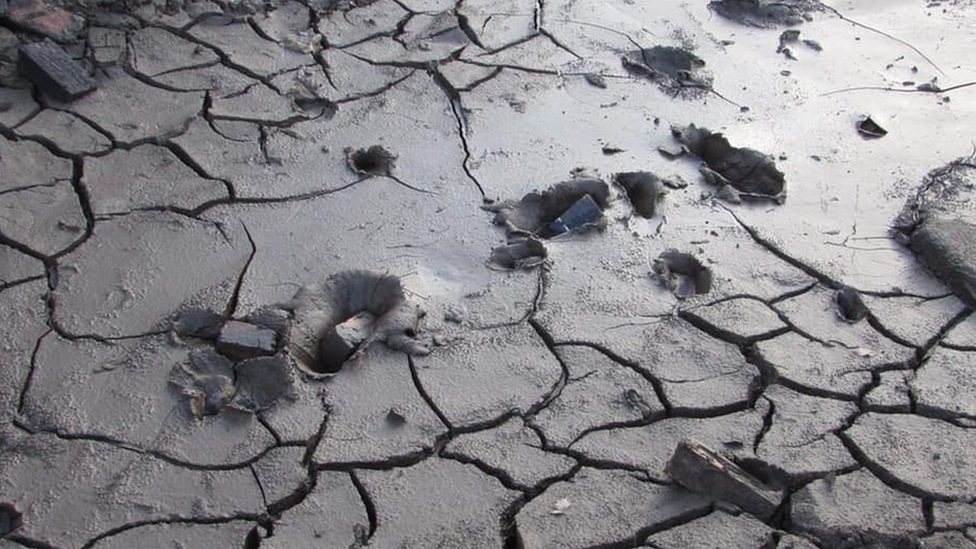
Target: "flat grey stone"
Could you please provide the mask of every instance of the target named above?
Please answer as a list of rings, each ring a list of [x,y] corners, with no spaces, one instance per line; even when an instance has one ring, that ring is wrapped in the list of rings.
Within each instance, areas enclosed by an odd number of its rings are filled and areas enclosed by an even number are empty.
[[[762,396],[773,405],[772,423],[763,436],[756,451],[757,457],[764,462],[784,472],[795,481],[800,481],[835,471],[852,468],[858,465],[834,432],[845,425],[849,418],[859,411],[855,403],[815,397],[798,393],[779,385],[771,385]]]
[[[291,400],[295,398],[294,384],[296,375],[294,369],[286,357],[282,355],[278,355],[271,357],[259,357],[247,359],[235,365],[235,381],[236,393],[234,404],[244,409],[256,412],[269,408],[283,400]]]
[[[73,59],[64,49],[50,41],[45,41],[21,45],[19,49],[18,65],[21,72],[46,95],[58,101],[69,102],[77,99],[91,92],[97,86],[96,82],[88,73],[83,66]]]
[[[260,39],[249,25],[244,22],[228,22],[222,18],[209,18],[191,28],[189,34],[217,48],[229,57],[232,62],[262,76],[267,76],[315,63],[310,55],[292,50],[275,43]]]
[[[544,492],[527,503],[516,516],[517,530],[524,549],[558,547],[564,549],[580,549],[597,546],[620,544],[640,539],[650,531],[678,522],[706,514],[711,506],[711,499],[686,491],[679,487],[654,484],[639,480],[629,472],[617,470],[597,470],[583,467],[571,480],[552,485]]]
[[[236,361],[266,356],[274,354],[279,336],[272,330],[241,321],[231,320],[223,324],[217,338],[215,346],[218,352]]]
[[[496,428],[469,434],[463,434],[451,440],[445,447],[441,455],[465,462],[478,462],[494,470],[499,470],[508,476],[513,484],[523,490],[538,486],[541,482],[567,474],[577,461],[567,456],[541,450],[542,441],[536,432],[524,425],[521,419],[513,418]]]
[[[926,530],[921,501],[908,495],[898,492],[887,486],[865,469],[846,474],[814,481],[792,496],[791,522],[796,528],[817,538],[828,547],[843,547],[858,541],[879,543],[883,546],[896,546],[900,538],[909,538]]]
[[[786,383],[814,392],[850,400],[856,399],[863,387],[869,384],[872,378],[870,371],[873,367],[883,366],[873,356],[838,345],[828,346],[816,341],[812,341],[798,334],[791,332],[773,339],[758,342],[756,346],[758,357],[768,365]]]
[[[251,472],[246,468],[227,471],[199,471],[173,465],[153,457],[137,454],[113,445],[86,441],[66,441],[52,435],[40,434],[24,437],[0,456],[0,488],[6,499],[24,512],[24,525],[17,533],[64,549],[78,549],[88,540],[122,526],[142,521],[159,521],[177,518],[232,516],[239,513],[260,513],[263,509],[260,491]],[[22,481],[26,478],[33,479],[28,484]]]
[[[773,310],[759,300],[746,298],[726,300],[706,307],[693,308],[685,310],[683,314],[707,326],[723,339],[739,345],[748,344],[760,338],[766,338],[788,328]]]
[[[112,439],[133,447],[159,453],[173,460],[202,466],[244,462],[255,457],[275,444],[273,437],[251,414],[225,409],[214,416],[198,419],[194,416],[189,397],[183,394],[184,384],[174,384],[173,372],[191,367],[190,347],[168,343],[166,335],[126,340],[110,344],[85,339],[70,341],[51,334],[43,340],[38,349],[31,386],[25,395],[23,415],[27,425],[64,433],[80,433]]]
[[[976,442],[976,431],[960,428],[941,420],[905,414],[881,414],[872,412],[863,415],[843,434],[859,452],[863,454],[870,465],[883,471],[916,492],[938,498],[969,499],[976,498],[976,457],[971,450]]]
[[[411,455],[431,448],[437,438],[446,432],[446,428],[423,399],[413,383],[405,354],[392,351],[381,345],[372,345],[362,356],[361,361],[346,367],[338,374],[322,382],[322,402],[329,406],[327,429],[314,454],[315,460],[321,463],[382,462],[397,456]],[[406,421],[400,426],[389,425],[387,418],[392,410]],[[288,404],[275,406],[275,413],[284,416],[290,414]],[[309,426],[315,431],[324,414],[320,414]]]
[[[773,540],[774,530],[757,520],[747,515],[733,516],[718,509],[706,516],[652,535],[646,541],[648,547],[655,549],[713,549],[719,547],[731,549],[756,549],[768,546]]]
[[[863,296],[872,313],[883,326],[897,336],[917,346],[922,346],[937,335],[948,322],[963,310],[967,306],[958,298],[952,295],[940,299],[924,300],[908,297],[887,297]]]
[[[569,369],[569,379],[557,398],[532,418],[532,423],[541,429],[550,445],[566,448],[586,432],[603,425],[633,423],[663,417],[664,408],[658,399],[652,384],[640,374],[629,368],[613,361],[603,354],[589,347],[567,345],[558,347],[557,353]]]
[[[99,153],[109,150],[112,145],[108,138],[95,130],[81,119],[67,112],[45,109],[18,128],[16,133],[20,136],[41,139],[51,142],[60,150],[69,154],[92,154]]]
[[[676,413],[714,410],[744,405],[748,402],[759,382],[760,372],[755,366],[747,362],[737,346],[716,339],[678,319],[666,319],[646,329],[644,353],[640,360],[640,365],[661,382],[666,397]]]
[[[145,212],[99,222],[90,238],[70,255],[61,260],[58,286],[53,294],[57,304],[56,317],[61,326],[70,333],[83,334],[94,333],[108,337],[146,333],[159,328],[165,319],[182,307],[200,307],[212,310],[222,310],[251,251],[242,229],[230,227],[227,233],[229,240],[212,224],[168,213]]]
[[[666,467],[666,473],[678,484],[694,492],[732,504],[762,520],[769,521],[779,507],[784,497],[783,493],[768,487],[734,463],[694,439],[685,439],[678,444]]]
[[[262,540],[261,547],[272,549],[293,549],[297,547],[352,547],[364,540],[369,528],[367,512],[362,500],[348,473],[323,471],[318,474],[315,488],[299,504],[285,512],[280,519],[275,521],[273,535]]]
[[[868,392],[864,398],[865,408],[872,411],[885,412],[907,413],[911,411],[911,388],[909,383],[913,376],[911,372],[900,371],[880,372],[880,384]]]
[[[910,381],[910,387],[920,411],[944,417],[954,417],[961,415],[976,417],[976,371],[973,367],[975,357],[972,352],[957,351],[942,347],[936,347],[917,371],[914,379]]]
[[[117,141],[128,144],[137,144],[154,139],[172,137],[184,131],[191,120],[197,115],[203,104],[203,95],[199,93],[175,93],[144,84],[117,68],[107,68],[97,76],[98,88],[93,92],[69,104],[54,105],[87,118],[113,136]]]
[[[428,356],[414,358],[418,376],[426,391],[452,424],[456,427],[489,421],[513,410],[527,411],[547,394],[558,381],[562,371],[556,359],[531,327],[526,325],[467,332],[462,340],[442,349],[437,349]]]
[[[501,547],[502,541],[498,517],[521,494],[504,488],[497,480],[481,472],[472,465],[465,465],[449,460],[431,458],[411,467],[384,471],[361,470],[356,473],[376,507],[377,528],[369,542],[370,547],[417,549],[441,545],[447,547]]]
[[[580,439],[574,446],[574,450],[578,451],[588,458],[643,471],[659,482],[669,482],[665,468],[677,445],[684,439],[693,438],[719,451],[737,457],[753,457],[752,444],[763,425],[763,418],[769,406],[765,401],[759,400],[755,409],[707,419],[677,418],[664,419],[643,427],[618,428],[593,432]]]

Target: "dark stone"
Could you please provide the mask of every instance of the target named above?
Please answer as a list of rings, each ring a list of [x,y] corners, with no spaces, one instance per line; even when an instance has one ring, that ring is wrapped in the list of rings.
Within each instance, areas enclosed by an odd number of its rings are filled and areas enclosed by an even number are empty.
[[[594,223],[599,219],[602,214],[600,207],[593,199],[590,195],[586,194],[578,199],[574,204],[557,218],[548,224],[546,228],[546,233],[542,236],[556,236]]]
[[[376,318],[368,312],[362,312],[337,325],[336,325],[323,336],[319,343],[319,359],[320,371],[324,373],[334,373],[339,371],[345,363],[371,335],[375,328]]]
[[[282,355],[277,355],[273,357],[263,357],[246,360],[239,363],[235,366],[237,392],[234,401],[234,405],[253,412],[257,412],[269,407],[281,399],[292,399],[295,395],[292,370],[287,358]]]
[[[797,25],[812,19],[812,13],[825,9],[815,0],[715,0],[709,3],[709,8],[724,17],[744,25],[762,28],[770,28]]]
[[[837,292],[836,299],[842,317],[851,322],[858,322],[867,316],[869,312],[859,293],[854,289],[849,287],[845,287]]]
[[[976,225],[963,220],[934,216],[924,220],[911,235],[910,247],[923,263],[952,288],[955,293],[970,306],[976,306]]]
[[[683,440],[677,447],[665,470],[677,483],[689,490],[708,495],[735,505],[764,521],[770,519],[779,506],[782,499],[782,494],[770,489],[736,465],[698,442],[691,440]]]
[[[697,258],[690,254],[680,252],[673,249],[668,249],[660,254],[658,258],[654,260],[653,267],[654,272],[665,285],[678,297],[683,299],[692,295],[704,294],[710,292],[712,281],[712,274],[710,269],[702,264]]]
[[[37,86],[44,93],[59,101],[66,102],[74,100],[94,90],[96,86],[95,80],[89,76],[82,66],[72,59],[62,48],[50,41],[36,43],[20,46],[19,66],[22,73]]]
[[[869,116],[866,116],[860,120],[857,125],[857,130],[864,136],[868,138],[879,138],[885,136],[888,132],[876,121]]]
[[[22,519],[22,515],[12,504],[6,503],[0,503],[0,538],[1,538],[21,527],[23,522]]]
[[[216,343],[217,351],[231,359],[237,361],[263,356],[269,356],[274,354],[276,347],[277,334],[272,330],[247,323],[233,320],[227,322],[221,330]]]
[[[544,262],[548,254],[546,247],[541,241],[532,237],[524,239],[493,248],[490,257],[491,263],[506,269],[532,268]]]
[[[203,339],[214,340],[218,337],[224,320],[222,316],[205,309],[198,309],[194,308],[182,312],[174,323],[173,328],[178,335],[185,337],[194,337]]]
[[[593,73],[588,73],[584,75],[585,80],[591,85],[598,88],[603,89],[607,89],[607,84],[605,79],[601,75]]]
[[[654,215],[657,202],[663,192],[660,179],[652,173],[646,172],[627,172],[615,174],[614,182],[623,187],[634,210],[642,217],[650,219]]]
[[[191,368],[196,375],[223,375],[233,380],[233,363],[224,356],[210,349],[206,349],[192,352],[189,357]]]
[[[394,410],[392,408],[387,414],[385,421],[386,425],[392,429],[400,428],[405,425],[407,421],[405,417]]]

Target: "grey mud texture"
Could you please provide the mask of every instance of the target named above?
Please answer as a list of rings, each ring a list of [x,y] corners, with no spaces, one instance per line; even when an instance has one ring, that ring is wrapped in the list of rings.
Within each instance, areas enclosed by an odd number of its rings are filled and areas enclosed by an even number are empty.
[[[336,548],[418,549],[976,549],[976,163],[972,146],[976,121],[976,0],[684,0],[0,0],[0,549]],[[868,118],[885,131],[868,140],[857,127]]]

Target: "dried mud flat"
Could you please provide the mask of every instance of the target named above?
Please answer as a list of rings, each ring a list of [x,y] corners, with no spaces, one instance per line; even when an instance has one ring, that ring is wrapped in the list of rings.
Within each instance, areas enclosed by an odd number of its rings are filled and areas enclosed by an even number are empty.
[[[588,0],[87,0],[0,0],[0,549],[105,549],[114,547],[615,549],[622,548],[976,548],[976,223],[973,145],[976,4],[966,1],[696,0],[682,3]],[[55,46],[82,68],[61,91],[38,76]]]

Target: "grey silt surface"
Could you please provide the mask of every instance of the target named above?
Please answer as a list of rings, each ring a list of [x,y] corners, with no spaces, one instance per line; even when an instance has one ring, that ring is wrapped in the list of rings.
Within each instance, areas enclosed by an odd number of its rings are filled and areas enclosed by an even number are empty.
[[[0,0],[0,549],[101,549],[131,547],[595,549],[976,547],[976,341],[972,129],[976,4],[972,0],[608,2],[600,0],[143,0],[131,1]],[[736,465],[784,503],[761,519],[707,490],[688,491],[668,473],[676,446],[691,439]],[[545,227],[586,196],[552,197],[553,185],[609,187],[591,223],[557,236],[536,230],[544,256],[512,270],[488,261],[495,247],[521,242],[525,232],[489,211],[526,203],[533,216],[562,199],[560,211],[532,222]],[[48,38],[96,85],[69,101],[19,61],[20,46]],[[364,311],[338,373],[319,369],[321,335]],[[613,176],[631,171],[653,174],[655,197],[629,197]],[[681,291],[681,257],[711,273],[707,293]],[[863,319],[848,321],[836,299],[841,290],[864,301]],[[856,124],[868,114],[888,132],[878,139],[859,134]]]

